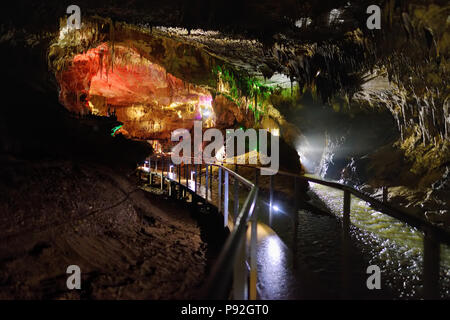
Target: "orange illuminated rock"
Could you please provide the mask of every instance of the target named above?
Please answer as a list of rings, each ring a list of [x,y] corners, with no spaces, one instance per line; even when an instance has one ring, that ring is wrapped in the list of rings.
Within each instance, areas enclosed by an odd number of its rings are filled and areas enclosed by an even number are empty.
[[[97,47],[89,50],[83,54],[79,54],[74,57],[70,66],[56,74],[60,85],[60,100],[67,109],[76,113],[92,113],[102,115],[106,115],[115,111],[118,121],[124,122],[124,128],[131,137],[144,139],[155,138],[169,138],[172,131],[178,128],[191,128],[194,120],[201,120],[203,111],[208,110],[208,118],[213,117],[211,102],[212,98],[207,89],[189,84],[167,72],[162,66],[153,63],[141,56],[133,49],[124,45],[116,44],[113,49],[105,43]]]

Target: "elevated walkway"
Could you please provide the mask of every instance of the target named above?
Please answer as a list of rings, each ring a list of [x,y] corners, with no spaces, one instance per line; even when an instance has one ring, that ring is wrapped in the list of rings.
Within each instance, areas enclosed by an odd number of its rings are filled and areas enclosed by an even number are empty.
[[[187,158],[184,164],[174,165],[168,157],[152,157],[141,169],[142,178],[166,191],[173,197],[197,204],[214,206],[223,216],[223,227],[229,229],[231,233],[212,271],[204,291],[204,297],[214,299],[230,298],[237,299],[337,299],[341,298],[362,299],[398,298],[386,285],[380,290],[368,290],[366,283],[368,262],[360,245],[362,235],[350,221],[352,197],[365,201],[378,210],[423,232],[424,251],[422,287],[419,296],[427,298],[440,298],[440,244],[450,245],[449,233],[419,218],[402,211],[348,186],[311,177],[301,176],[286,172],[279,172],[269,178],[266,192],[260,192],[258,178],[260,171],[269,169],[246,166],[237,166],[232,170],[221,163],[208,164],[204,163],[191,165]],[[300,181],[307,181],[341,191],[343,196],[341,217],[330,214],[318,214],[302,207],[299,190]],[[281,177],[284,182],[292,180],[293,202],[279,208],[275,202],[274,177]],[[254,170],[254,183],[236,172]],[[390,270],[382,270],[384,276]],[[387,278],[395,278],[394,274]]]

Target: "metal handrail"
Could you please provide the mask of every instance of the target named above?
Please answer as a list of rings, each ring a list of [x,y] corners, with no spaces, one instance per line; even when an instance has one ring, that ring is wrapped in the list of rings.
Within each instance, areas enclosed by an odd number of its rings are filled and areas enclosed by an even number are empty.
[[[426,232],[433,232],[438,240],[443,243],[450,245],[450,232],[439,227],[417,216],[411,214],[401,209],[388,204],[377,199],[350,186],[336,182],[324,180],[312,177],[297,174],[281,170],[274,170],[269,168],[253,166],[244,164],[237,164],[237,166],[252,168],[256,170],[263,170],[267,172],[271,172],[275,175],[279,175],[288,176],[301,179],[310,182],[322,185],[351,193],[356,197],[369,203],[380,211],[411,226]]]
[[[233,291],[233,299],[256,299],[256,266],[257,224],[257,212],[255,208],[258,195],[258,187],[248,180],[232,170],[218,163],[195,164],[196,165],[205,165],[205,174],[208,175],[208,166],[213,166],[219,168],[219,182],[218,186],[219,192],[218,207],[218,211],[221,211],[221,187],[222,169],[224,172],[224,183],[225,187],[224,202],[224,227],[228,227],[228,176],[231,175],[235,180],[235,188],[240,183],[250,190],[239,213],[235,218],[233,230],[227,239],[217,261],[213,267],[202,291],[203,298],[212,299],[224,299],[228,297],[228,292],[230,281],[231,280]],[[163,178],[176,184],[208,202],[208,178],[206,178],[206,195],[204,199],[202,195],[197,193],[197,175],[195,181],[195,186],[194,190],[189,189],[188,178],[185,186],[180,181],[164,175],[164,168],[161,171],[161,189],[164,185]],[[169,156],[154,156],[148,158],[149,164],[149,174],[152,175],[151,168],[151,160],[156,159],[168,162]],[[250,242],[250,257],[247,257],[247,229],[250,221],[252,222],[251,227]],[[235,209],[239,206],[238,191],[234,197]],[[188,166],[193,158],[182,157],[185,162],[184,166]],[[250,270],[247,269],[247,260],[250,260]],[[179,168],[179,177],[181,173],[181,165],[174,165]],[[212,191],[212,184],[210,186]]]
[[[319,184],[343,191],[343,228],[344,232],[347,236],[350,228],[351,200],[351,193],[358,198],[367,202],[379,211],[420,230],[424,233],[424,297],[428,299],[434,299],[439,298],[439,282],[440,260],[440,243],[450,245],[450,232],[430,223],[430,222],[408,213],[385,202],[380,201],[358,190],[347,185],[292,173],[284,171],[271,171],[276,174],[293,177],[296,185],[298,179]],[[270,213],[271,215],[273,192],[273,176],[272,174],[270,186]],[[272,169],[253,167],[257,170],[264,170],[269,171]]]
[[[310,182],[330,187],[336,189],[351,193],[358,198],[369,203],[380,211],[411,226],[426,232],[433,232],[438,240],[443,243],[450,245],[450,232],[447,231],[434,225],[428,221],[413,215],[399,208],[394,207],[386,203],[372,197],[350,186],[335,182],[323,180],[317,178],[300,175],[280,170],[275,173],[277,174],[298,178]],[[265,168],[259,168],[267,171],[271,171],[271,169]]]
[[[250,192],[239,215],[233,230],[226,242],[220,255],[211,272],[204,289],[205,295],[208,299],[223,299],[228,296],[227,289],[233,272],[232,267],[235,263],[236,259],[241,252],[243,247],[245,248],[245,235],[246,237],[248,223],[254,212],[258,191],[258,189],[255,185]],[[245,299],[249,296],[245,294],[247,290],[240,290],[236,288],[233,289],[235,299]],[[240,285],[245,287],[247,283],[243,282]],[[254,215],[252,221],[257,222]],[[246,267],[243,263],[240,267]],[[239,293],[244,294],[239,297]]]
[[[426,298],[436,298],[439,294],[440,243],[450,244],[450,232],[438,227],[427,221],[372,197],[350,186],[335,182],[323,180],[280,170],[276,171],[272,170],[273,175],[270,176],[270,217],[272,212],[273,194],[273,178],[275,174],[293,177],[297,188],[297,179],[319,184],[344,191],[343,212],[343,226],[344,232],[348,232],[350,224],[351,202],[351,194],[360,199],[367,202],[379,211],[384,213],[424,232],[424,285]],[[234,165],[238,167],[246,167],[260,170],[271,171],[271,168],[260,167],[243,164],[237,164],[218,162],[209,164],[220,168],[251,189],[235,222],[235,227],[227,241],[221,254],[210,275],[205,291],[208,298],[225,298],[227,287],[232,273],[231,269],[237,257],[246,254],[241,252],[245,246],[243,241],[249,221],[252,220],[252,237],[256,237],[256,227],[257,215],[254,207],[258,193],[257,183],[252,183],[232,170],[224,166],[224,164]],[[250,298],[256,299],[256,240],[252,238],[250,248],[251,254]],[[247,294],[246,281],[241,279],[238,284],[234,278],[233,283],[233,288],[237,287],[241,290],[233,290],[234,298],[238,297],[242,299],[249,297]],[[297,191],[296,189],[295,200],[297,210]],[[219,198],[219,211],[221,211]],[[195,158],[185,158],[191,160]]]

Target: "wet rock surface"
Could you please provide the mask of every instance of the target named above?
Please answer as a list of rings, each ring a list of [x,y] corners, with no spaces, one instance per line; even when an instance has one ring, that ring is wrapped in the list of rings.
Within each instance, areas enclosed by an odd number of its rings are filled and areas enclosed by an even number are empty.
[[[450,228],[450,210],[448,209],[450,206],[450,168],[446,167],[445,171],[441,179],[440,179],[433,184],[431,189],[428,193],[423,205],[423,207],[428,209],[425,214],[427,219],[432,222],[444,225],[445,227]]]

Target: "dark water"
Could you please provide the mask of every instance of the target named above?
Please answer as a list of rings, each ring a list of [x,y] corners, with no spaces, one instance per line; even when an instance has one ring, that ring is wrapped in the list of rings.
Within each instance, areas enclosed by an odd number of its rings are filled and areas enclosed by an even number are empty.
[[[354,227],[350,230],[352,241],[363,254],[365,261],[370,264],[378,265],[382,271],[384,282],[397,298],[422,298],[422,290],[423,248],[423,236],[422,232],[404,223],[371,208],[368,203],[352,196],[351,209],[351,222]],[[342,191],[329,188],[318,184],[310,183],[311,191],[338,217],[342,217],[343,195]],[[441,249],[441,297],[450,298],[450,250],[448,246],[442,244]]]

